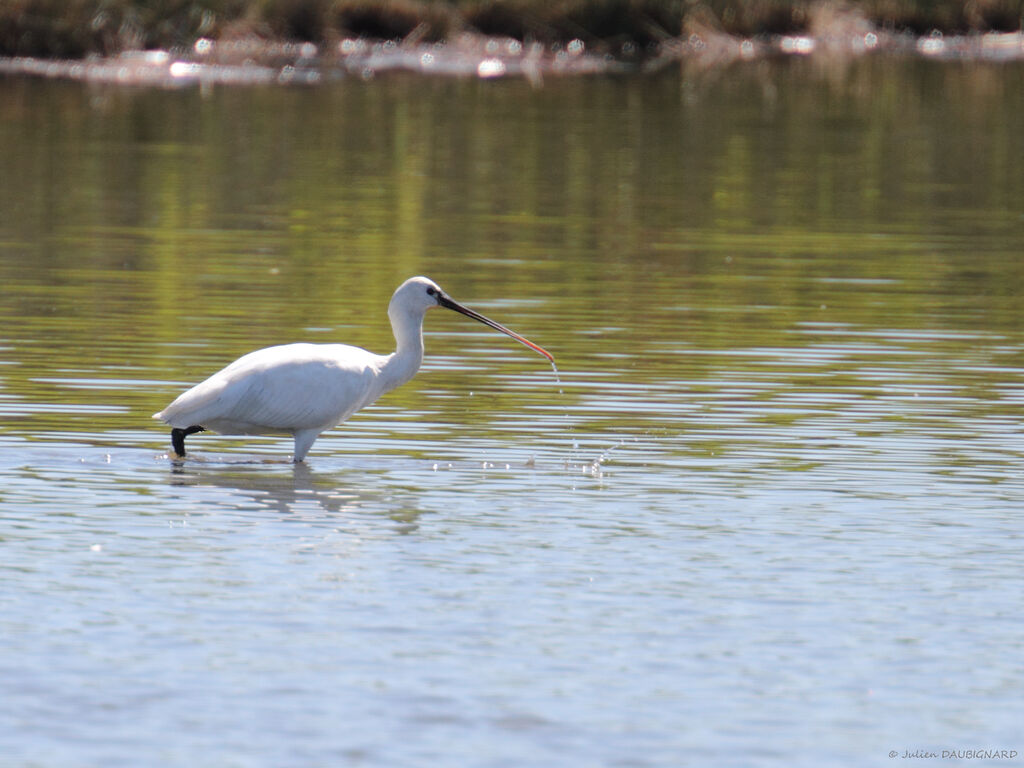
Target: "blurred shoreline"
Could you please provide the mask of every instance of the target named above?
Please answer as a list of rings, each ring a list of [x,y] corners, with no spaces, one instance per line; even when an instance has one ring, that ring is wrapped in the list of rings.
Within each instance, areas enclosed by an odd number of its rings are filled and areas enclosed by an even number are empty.
[[[365,78],[391,71],[486,78],[520,76],[538,84],[547,76],[656,71],[678,61],[713,68],[739,61],[810,55],[839,60],[879,52],[947,60],[1024,61],[1024,38],[1020,31],[1024,0],[976,0],[972,2],[792,0],[569,0],[543,3],[533,0],[230,0],[131,2],[127,0],[8,0],[0,6],[0,73],[129,83],[184,84],[195,82],[289,82],[310,84],[334,77],[356,75]]]
[[[897,35],[955,35],[1020,31],[1024,0],[975,0],[968,2],[913,0],[705,0],[560,0],[261,0],[253,3],[236,0],[8,0],[0,5],[0,56],[67,59],[115,55],[131,50],[161,50],[192,49],[199,38],[225,43],[247,40],[279,43],[308,42],[327,48],[347,39],[433,43],[449,42],[467,34],[555,46],[580,41],[592,52],[620,56],[673,41],[711,33],[743,38],[808,35],[847,34],[851,26]]]

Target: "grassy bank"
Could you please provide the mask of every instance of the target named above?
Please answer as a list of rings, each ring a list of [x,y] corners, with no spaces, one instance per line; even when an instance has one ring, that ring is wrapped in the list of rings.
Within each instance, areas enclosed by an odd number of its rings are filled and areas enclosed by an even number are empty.
[[[200,36],[220,40],[251,36],[274,40],[297,40],[326,43],[353,36],[381,39],[443,40],[465,31],[547,42],[581,39],[590,46],[614,51],[626,44],[644,45],[681,35],[694,28],[712,28],[741,36],[805,32],[824,4],[853,11],[878,27],[921,34],[936,29],[946,33],[1020,30],[1024,0],[865,0],[856,3],[837,0],[552,0],[7,0],[0,4],[0,55],[75,58],[93,54],[110,55],[127,49],[188,47]]]

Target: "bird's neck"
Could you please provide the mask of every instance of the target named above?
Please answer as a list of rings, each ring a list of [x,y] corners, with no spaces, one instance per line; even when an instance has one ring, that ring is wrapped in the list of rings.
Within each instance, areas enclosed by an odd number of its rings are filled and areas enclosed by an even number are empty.
[[[396,341],[396,351],[385,358],[380,374],[384,391],[389,391],[410,380],[416,374],[423,360],[424,348],[422,333],[422,319],[419,323],[397,322],[392,317],[392,325]]]

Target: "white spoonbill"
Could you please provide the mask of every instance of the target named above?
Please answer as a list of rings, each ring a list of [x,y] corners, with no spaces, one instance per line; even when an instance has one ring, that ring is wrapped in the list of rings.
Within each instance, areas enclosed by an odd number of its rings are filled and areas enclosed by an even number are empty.
[[[389,355],[378,355],[350,345],[297,343],[270,347],[248,353],[186,392],[153,417],[170,425],[173,451],[182,458],[185,454],[184,437],[207,429],[222,434],[291,434],[294,438],[294,462],[301,462],[320,433],[343,422],[355,412],[373,403],[383,394],[410,380],[420,367],[424,352],[422,329],[426,310],[439,306],[454,310],[508,335],[553,361],[553,356],[538,345],[449,298],[437,284],[424,276],[407,279],[394,293],[387,311],[396,341],[396,351]]]

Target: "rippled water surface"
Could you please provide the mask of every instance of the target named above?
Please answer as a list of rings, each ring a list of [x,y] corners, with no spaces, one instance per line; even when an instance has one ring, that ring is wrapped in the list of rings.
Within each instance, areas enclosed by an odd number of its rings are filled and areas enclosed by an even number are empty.
[[[453,81],[399,76],[302,88],[123,89],[19,78],[0,79],[0,728],[4,765],[265,765],[476,766],[875,765],[907,750],[1023,749],[1022,407],[1024,403],[1024,80],[1021,67],[866,59],[841,67],[801,59],[719,71],[544,83]],[[552,350],[559,372],[528,350],[449,311],[426,318],[427,359],[418,377],[318,440],[304,465],[290,465],[291,440],[193,435],[187,461],[168,460],[168,433],[149,418],[180,392],[251,348],[292,341],[344,341],[384,352],[393,343],[384,313],[393,288],[412,274],[428,274],[460,300]]]

